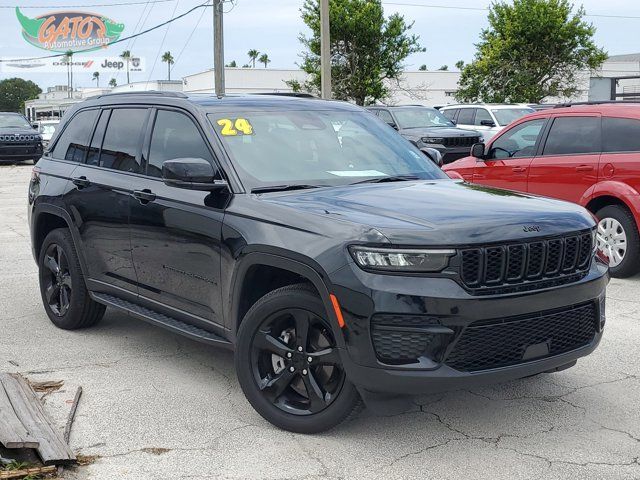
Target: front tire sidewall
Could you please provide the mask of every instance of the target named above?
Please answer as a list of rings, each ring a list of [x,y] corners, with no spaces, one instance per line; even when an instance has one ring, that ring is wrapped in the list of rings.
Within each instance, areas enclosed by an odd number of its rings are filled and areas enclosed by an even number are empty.
[[[607,218],[613,218],[621,224],[625,231],[627,239],[627,249],[623,261],[618,265],[609,269],[611,276],[618,278],[625,278],[634,275],[640,271],[640,240],[637,227],[634,219],[630,212],[623,207],[615,205],[610,205],[601,209],[596,213],[596,217],[601,220]]]
[[[265,318],[280,310],[291,308],[302,308],[312,312],[321,318],[326,319],[327,315],[323,304],[317,295],[303,288],[289,287],[284,287],[266,295],[261,299],[249,310],[240,327],[238,334],[235,356],[235,361],[237,376],[242,389],[249,402],[258,413],[269,422],[283,429],[299,433],[315,433],[327,430],[338,424],[350,415],[359,402],[359,396],[354,386],[346,379],[337,397],[327,408],[318,413],[307,415],[297,415],[286,413],[270,402],[259,390],[253,374],[251,347],[253,336]]]

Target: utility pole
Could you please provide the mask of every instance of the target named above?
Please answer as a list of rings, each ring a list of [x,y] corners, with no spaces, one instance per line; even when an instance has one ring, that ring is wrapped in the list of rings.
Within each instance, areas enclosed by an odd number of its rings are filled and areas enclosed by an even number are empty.
[[[215,94],[222,97],[225,93],[224,56],[223,18],[223,0],[213,0],[214,44],[214,74]]]
[[[330,46],[330,32],[329,9],[329,0],[320,0],[321,37],[321,97],[324,99],[331,99],[332,95],[331,88],[331,69]]]

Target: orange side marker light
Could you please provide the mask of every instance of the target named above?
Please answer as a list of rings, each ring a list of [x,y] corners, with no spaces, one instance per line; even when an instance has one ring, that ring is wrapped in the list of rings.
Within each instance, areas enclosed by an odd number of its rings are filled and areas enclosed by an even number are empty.
[[[330,298],[339,324],[340,328],[344,328],[346,326],[341,310],[338,300],[334,294],[330,294]]]

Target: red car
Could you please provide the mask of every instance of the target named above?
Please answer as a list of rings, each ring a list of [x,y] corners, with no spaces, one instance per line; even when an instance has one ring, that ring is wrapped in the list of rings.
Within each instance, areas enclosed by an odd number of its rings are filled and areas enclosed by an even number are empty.
[[[609,257],[611,274],[618,277],[627,277],[640,272],[640,240],[639,236],[640,214],[640,103],[610,103],[566,106],[538,112],[519,119],[497,135],[487,145],[477,144],[472,147],[471,155],[443,167],[450,177],[463,179],[469,182],[547,196],[578,203],[591,211],[599,220],[597,245]]]

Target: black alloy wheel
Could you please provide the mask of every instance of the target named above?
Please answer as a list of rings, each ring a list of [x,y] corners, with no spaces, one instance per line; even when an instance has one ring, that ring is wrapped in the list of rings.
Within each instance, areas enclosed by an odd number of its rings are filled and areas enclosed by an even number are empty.
[[[48,275],[44,285],[44,293],[46,301],[53,313],[59,317],[63,317],[69,309],[72,295],[72,281],[67,259],[61,246],[53,243],[48,246],[45,253],[44,260],[44,266],[48,271]]]
[[[341,359],[341,350],[337,344],[335,335],[340,333],[338,327],[332,328],[323,303],[314,289],[306,284],[296,284],[279,288],[267,294],[256,302],[245,315],[238,332],[235,355],[236,372],[243,392],[256,411],[268,421],[280,428],[299,433],[315,433],[329,430],[357,412],[362,401],[355,387],[348,378]]]
[[[306,415],[320,412],[329,406],[339,393],[344,383],[345,376],[332,334],[322,319],[310,311],[298,308],[291,308],[277,312],[265,319],[255,335],[252,344],[252,356],[251,361],[255,380],[262,394],[281,410],[296,415]]]

